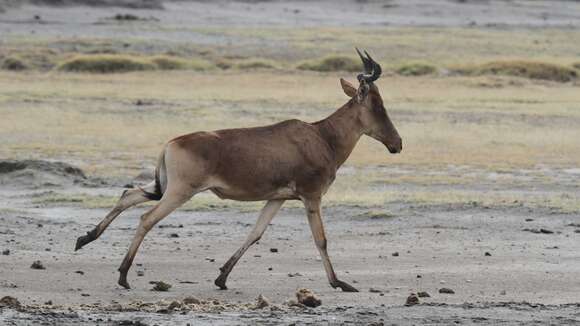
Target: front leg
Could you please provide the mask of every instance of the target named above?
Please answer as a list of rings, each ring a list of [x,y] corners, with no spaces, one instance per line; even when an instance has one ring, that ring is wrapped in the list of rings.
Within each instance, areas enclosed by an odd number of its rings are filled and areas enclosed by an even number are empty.
[[[333,268],[327,252],[327,242],[321,216],[320,197],[313,200],[304,200],[305,207],[307,211],[308,220],[316,246],[320,253],[330,285],[334,288],[340,287],[344,292],[358,292],[358,290],[345,282],[338,280]]]
[[[260,215],[253,229],[244,243],[224,265],[224,266],[220,268],[220,274],[214,283],[221,289],[223,290],[227,289],[226,283],[228,276],[238,261],[251,245],[258,241],[275,215],[279,210],[284,202],[284,200],[269,200],[259,214]]]

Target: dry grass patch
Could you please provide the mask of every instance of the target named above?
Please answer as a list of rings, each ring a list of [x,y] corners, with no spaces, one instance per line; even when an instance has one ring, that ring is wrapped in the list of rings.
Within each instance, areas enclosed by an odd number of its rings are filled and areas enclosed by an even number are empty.
[[[213,68],[214,66],[210,63],[206,61],[197,59],[192,59],[188,60],[181,58],[173,56],[163,55],[158,55],[150,59],[152,63],[156,65],[158,69],[163,70],[184,70],[188,69],[200,71],[208,70]]]
[[[151,58],[151,62],[155,64],[159,70],[179,70],[186,69],[188,65],[187,61],[181,58],[170,56],[161,55]]]
[[[156,70],[156,65],[142,58],[132,56],[120,55],[79,55],[67,60],[59,65],[58,69],[63,71],[76,72],[101,73],[118,73],[136,71]]]
[[[277,69],[278,67],[276,63],[270,60],[262,59],[249,59],[237,63],[235,66],[237,69],[244,70],[266,69]]]
[[[118,73],[138,71],[161,70],[185,70],[189,69],[193,70],[202,71],[211,69],[215,66],[206,61],[197,59],[185,59],[173,56],[164,55],[160,55],[152,57],[143,57],[127,55],[95,54],[93,55],[79,55],[67,60],[58,66],[61,71],[77,72],[100,73]]]
[[[568,82],[576,79],[578,74],[574,69],[561,65],[536,61],[514,60],[494,61],[484,64],[461,67],[453,69],[456,73],[468,75],[498,75],[520,77],[532,79],[546,80],[560,82]]]
[[[22,58],[15,56],[11,56],[4,59],[0,67],[5,70],[16,71],[20,71],[27,70],[30,68],[28,63],[23,60]]]
[[[347,56],[329,56],[321,59],[315,60],[306,61],[298,65],[296,69],[303,70],[307,70],[323,72],[345,71],[350,72],[357,72],[362,71],[362,65],[359,59]]]

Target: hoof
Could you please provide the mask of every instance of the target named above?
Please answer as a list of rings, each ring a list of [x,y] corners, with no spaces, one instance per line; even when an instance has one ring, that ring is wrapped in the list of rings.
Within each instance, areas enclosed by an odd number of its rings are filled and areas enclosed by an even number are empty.
[[[350,285],[342,281],[337,280],[335,284],[332,284],[332,287],[335,288],[339,287],[343,292],[359,292],[357,289]]]
[[[127,278],[120,278],[118,282],[118,284],[126,289],[131,289],[130,285],[129,284],[126,279]]]
[[[93,231],[87,232],[87,234],[83,236],[82,236],[77,239],[75,247],[75,251],[77,251],[87,244],[95,240],[96,238],[96,229],[91,230]]]
[[[75,251],[77,251],[83,247],[85,245],[90,242],[90,241],[87,236],[87,235],[83,236],[82,236],[77,239],[75,247]]]
[[[214,281],[214,284],[220,288],[220,290],[227,290],[226,281],[226,277],[225,277],[221,275]]]

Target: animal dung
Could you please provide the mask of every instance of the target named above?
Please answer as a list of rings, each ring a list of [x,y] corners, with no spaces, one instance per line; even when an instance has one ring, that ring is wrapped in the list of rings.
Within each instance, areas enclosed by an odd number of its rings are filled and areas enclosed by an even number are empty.
[[[298,302],[308,307],[312,307],[313,308],[317,307],[321,305],[321,300],[314,294],[312,290],[304,288],[299,288],[301,289],[297,290],[296,295]]]

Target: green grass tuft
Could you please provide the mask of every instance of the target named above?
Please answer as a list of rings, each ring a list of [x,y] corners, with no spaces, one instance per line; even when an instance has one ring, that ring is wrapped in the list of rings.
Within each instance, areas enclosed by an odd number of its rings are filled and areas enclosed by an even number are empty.
[[[276,69],[277,65],[272,61],[263,59],[251,59],[239,62],[234,66],[238,69],[244,70],[265,69]]]
[[[323,72],[344,71],[351,72],[355,72],[362,71],[362,65],[360,60],[351,57],[345,56],[330,56],[317,60],[306,61],[298,65],[296,69],[303,70],[309,70]]]
[[[417,63],[411,63],[405,64],[399,67],[395,70],[397,74],[404,76],[420,76],[429,75],[437,73],[438,69],[434,66],[429,64],[415,62]]]
[[[28,64],[21,58],[13,56],[12,57],[8,57],[3,60],[1,66],[1,68],[5,70],[18,71],[28,70],[30,68]]]
[[[173,56],[165,55],[161,55],[150,58],[151,62],[155,64],[159,70],[182,70],[189,69],[199,71],[203,71],[211,69],[215,67],[210,63],[204,60],[194,59],[188,60],[181,58]]]
[[[578,63],[575,63],[572,65],[575,69],[580,70],[580,62],[576,62]]]
[[[152,282],[155,284],[151,291],[154,291],[167,292],[173,286],[170,284],[166,283],[162,281],[155,281],[157,282]]]
[[[190,59],[187,61],[187,65],[188,69],[190,69],[198,71],[202,71],[211,70],[216,68],[216,65],[207,61],[200,59]]]
[[[367,211],[367,212],[357,215],[356,218],[364,220],[377,220],[390,219],[396,217],[396,216],[389,212],[381,211]]]
[[[454,69],[456,73],[467,75],[499,75],[519,77],[560,82],[568,82],[577,78],[577,72],[573,69],[565,66],[554,64],[541,62],[520,60],[513,60],[509,61],[495,61],[480,65],[470,66]]]
[[[189,63],[185,60],[177,57],[164,55],[159,55],[151,58],[151,62],[155,64],[159,70],[180,70],[187,69]]]
[[[76,56],[66,61],[59,65],[59,70],[73,72],[104,73],[116,73],[152,70],[156,69],[156,65],[142,58],[124,55],[113,55],[99,54],[97,55],[82,55]]]

